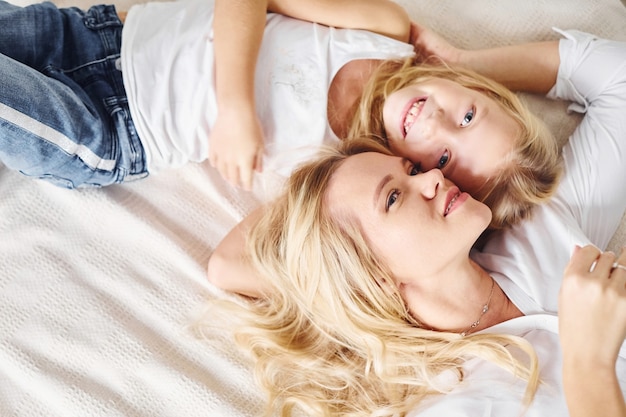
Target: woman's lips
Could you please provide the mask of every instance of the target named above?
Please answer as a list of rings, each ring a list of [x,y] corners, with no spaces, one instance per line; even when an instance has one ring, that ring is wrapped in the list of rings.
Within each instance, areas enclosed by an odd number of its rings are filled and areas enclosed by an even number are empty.
[[[405,113],[402,122],[401,131],[404,138],[412,126],[421,112],[423,108],[427,98],[419,98],[410,102],[406,107]]]
[[[448,192],[446,198],[446,202],[443,215],[446,216],[460,206],[466,201],[469,196],[469,194],[462,192],[456,187],[452,187]]]

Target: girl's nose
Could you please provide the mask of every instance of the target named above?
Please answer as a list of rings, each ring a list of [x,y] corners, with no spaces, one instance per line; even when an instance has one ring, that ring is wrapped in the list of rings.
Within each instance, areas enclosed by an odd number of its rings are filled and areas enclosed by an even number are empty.
[[[446,116],[441,109],[434,111],[429,117],[422,121],[420,128],[421,132],[420,136],[425,140],[436,140],[439,138],[448,137],[452,135],[452,123]]]

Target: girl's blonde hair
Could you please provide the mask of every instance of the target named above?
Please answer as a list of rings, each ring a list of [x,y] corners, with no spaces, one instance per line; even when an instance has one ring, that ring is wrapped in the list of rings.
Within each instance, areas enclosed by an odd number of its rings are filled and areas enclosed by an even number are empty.
[[[314,416],[403,416],[429,395],[446,392],[453,387],[436,379],[440,372],[448,370],[454,372],[460,381],[463,377],[462,365],[467,359],[476,357],[491,361],[527,381],[526,397],[519,402],[531,402],[538,383],[537,358],[530,344],[520,338],[508,335],[480,334],[466,336],[423,329],[408,311],[387,268],[370,249],[357,227],[330,217],[326,196],[329,181],[342,162],[352,154],[369,151],[390,153],[385,147],[369,139],[345,142],[338,150],[326,150],[320,158],[305,164],[291,175],[283,195],[267,208],[248,236],[248,249],[251,263],[271,289],[263,299],[229,304],[229,322],[240,320],[235,337],[254,357],[257,378],[269,394],[267,415],[289,415],[294,407]],[[518,348],[529,360],[520,361],[511,353]]]
[[[555,192],[562,171],[559,147],[546,125],[533,115],[526,105],[510,90],[502,85],[471,70],[440,65],[415,64],[411,58],[403,61],[392,60],[384,62],[366,84],[352,122],[349,137],[371,137],[389,146],[382,117],[383,105],[390,94],[409,85],[434,78],[448,79],[468,88],[482,92],[499,103],[506,113],[516,121],[519,133],[516,139],[515,149],[498,173],[487,180],[474,197],[488,205],[493,213],[490,229],[500,229],[517,223],[530,215],[533,207],[548,200]]]

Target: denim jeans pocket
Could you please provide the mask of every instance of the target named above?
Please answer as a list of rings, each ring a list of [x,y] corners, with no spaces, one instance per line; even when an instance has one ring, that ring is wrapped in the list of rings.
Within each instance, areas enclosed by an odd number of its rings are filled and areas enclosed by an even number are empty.
[[[86,27],[92,30],[100,30],[106,28],[111,28],[120,27],[123,25],[118,15],[114,6],[110,5],[99,5],[91,8],[85,13],[84,22]]]
[[[119,162],[118,183],[126,180],[142,178],[147,176],[145,154],[143,147],[138,136],[131,116],[127,96],[117,96],[103,99],[105,109],[109,114],[113,124],[113,135],[117,137],[115,153]]]

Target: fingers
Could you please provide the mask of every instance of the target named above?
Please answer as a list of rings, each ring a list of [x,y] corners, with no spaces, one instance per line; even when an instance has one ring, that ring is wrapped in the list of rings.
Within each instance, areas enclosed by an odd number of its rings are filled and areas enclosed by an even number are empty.
[[[626,273],[626,246],[622,247],[620,255],[616,258],[615,263],[616,264],[611,267],[618,269],[622,273]]]
[[[209,160],[211,165],[218,170],[222,177],[235,187],[240,187],[248,191],[252,190],[252,186],[255,172],[261,172],[262,170],[263,151],[261,149],[249,160],[229,162],[223,158],[218,158],[217,155],[211,154]]]
[[[258,172],[262,172],[263,168],[263,152],[262,150],[258,152],[257,151],[255,166],[254,165],[254,170]]]
[[[565,272],[606,277],[616,259],[614,252],[603,252],[594,246],[590,245],[583,247],[576,247],[568,265]]]
[[[607,273],[609,273],[613,264],[615,260],[615,254],[612,252],[603,252],[599,255],[593,270],[593,271],[598,273],[595,275],[605,278],[607,277]]]
[[[584,274],[590,272],[593,268],[598,258],[602,253],[600,250],[593,246],[589,245],[581,248],[577,246],[576,247],[568,265],[565,270],[566,274]]]
[[[253,180],[254,176],[254,172],[262,172],[263,151],[259,150],[253,157],[251,163],[246,163],[239,166],[239,180],[243,188],[249,192],[252,188]]]
[[[241,185],[244,190],[250,191],[252,188],[254,169],[256,162],[256,155],[250,163],[243,164],[239,166],[239,183],[236,183]]]
[[[587,280],[590,284],[595,281],[599,288],[613,289],[621,297],[626,296],[626,247],[621,249],[619,257],[611,251],[603,252],[593,246],[589,245],[582,248],[577,247],[574,252],[565,272],[564,280],[569,280],[582,279],[581,284]]]
[[[229,164],[224,168],[227,172],[221,172],[225,179],[233,186],[238,187],[240,183],[240,176],[241,166],[237,164]]]
[[[626,247],[623,247],[620,254],[610,266],[610,280],[612,281],[612,285],[616,287],[619,290],[626,290]]]

